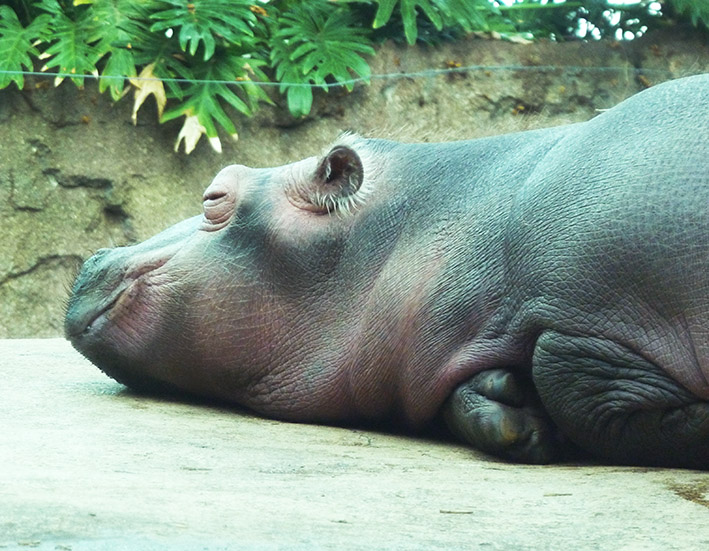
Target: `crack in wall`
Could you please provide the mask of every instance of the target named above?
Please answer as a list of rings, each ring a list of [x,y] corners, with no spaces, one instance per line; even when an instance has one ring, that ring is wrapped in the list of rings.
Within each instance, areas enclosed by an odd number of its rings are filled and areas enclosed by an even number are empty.
[[[75,269],[77,272],[84,260],[81,256],[70,254],[68,255],[51,255],[38,258],[35,264],[24,270],[10,273],[0,280],[0,287],[26,276],[44,267],[55,268],[59,266],[71,269]]]

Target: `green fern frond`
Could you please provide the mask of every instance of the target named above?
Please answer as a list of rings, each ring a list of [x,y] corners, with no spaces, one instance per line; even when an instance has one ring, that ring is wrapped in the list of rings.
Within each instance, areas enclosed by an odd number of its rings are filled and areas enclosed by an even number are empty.
[[[194,0],[187,2],[180,0],[162,0],[156,3],[160,9],[151,15],[151,19],[158,20],[149,29],[154,32],[164,31],[172,28],[177,34],[181,50],[194,57],[201,43],[203,47],[203,58],[206,62],[213,56],[218,41],[225,41],[238,47],[249,37],[254,37],[253,27],[258,21],[252,8],[253,0]]]
[[[150,13],[145,11],[135,13],[121,23],[121,28],[129,36],[129,41],[115,44],[130,53],[137,68],[152,64],[155,78],[164,79],[164,83],[173,98],[181,98],[183,94],[181,85],[173,79],[191,79],[195,78],[191,65],[192,60],[185,56],[179,45],[177,37],[169,35],[163,32],[152,32],[150,28],[151,24]]]
[[[109,88],[112,98],[116,101],[123,96],[127,78],[134,77],[138,74],[135,59],[135,52],[133,43],[141,33],[148,33],[148,19],[149,13],[146,9],[148,2],[138,2],[131,0],[93,0],[93,18],[100,29],[100,40],[96,45],[102,56],[102,66],[101,74],[102,78],[99,82],[100,93]],[[80,0],[85,3],[90,0]],[[73,0],[76,5],[78,0]]]
[[[49,15],[42,15],[36,18],[26,27],[22,26],[15,12],[8,6],[0,6],[0,69],[9,73],[0,73],[0,89],[7,87],[11,82],[15,82],[18,88],[22,89],[24,85],[23,69],[32,70],[33,65],[32,58],[38,56],[39,52],[34,44],[36,40],[44,38],[48,32]]]
[[[356,25],[349,12],[329,2],[319,0],[306,4],[295,6],[281,16],[271,42],[271,60],[276,72],[276,78],[281,82],[280,91],[286,93],[289,110],[295,116],[303,116],[309,113],[313,99],[311,85],[322,86],[326,91],[328,78],[343,84],[349,90],[353,89],[352,79],[354,75],[368,80],[371,73],[369,66],[360,54],[374,54],[366,31]]]
[[[378,5],[373,24],[374,29],[382,27],[389,22],[398,3],[403,24],[405,37],[409,44],[414,44],[418,36],[417,19],[417,11],[423,13],[431,22],[438,31],[451,24],[457,24],[466,31],[479,30],[488,30],[486,17],[492,13],[498,14],[497,8],[487,0],[375,0]]]
[[[671,0],[671,3],[674,8],[676,13],[688,15],[692,23],[696,28],[701,20],[705,26],[709,27],[709,2],[700,0]]]
[[[92,16],[92,11],[84,7],[73,9],[66,9],[56,0],[43,0],[39,4],[39,8],[48,13],[52,20],[50,44],[38,58],[47,60],[42,69],[44,71],[55,68],[61,73],[76,75],[83,75],[95,73],[97,63],[104,53],[96,44],[101,40],[100,26]],[[71,79],[77,87],[83,87],[84,78],[74,77]],[[56,84],[60,84],[62,77],[56,79]]]
[[[207,63],[201,63],[194,73],[195,81],[188,84],[182,92],[183,101],[166,112],[162,118],[162,122],[174,119],[180,116],[195,116],[209,139],[217,138],[217,124],[224,128],[229,135],[236,137],[237,133],[236,127],[223,108],[222,102],[230,105],[239,112],[248,116],[252,115],[259,101],[271,102],[261,87],[254,84],[252,80],[268,80],[260,68],[266,62],[248,57],[236,48],[229,49],[218,49]]]

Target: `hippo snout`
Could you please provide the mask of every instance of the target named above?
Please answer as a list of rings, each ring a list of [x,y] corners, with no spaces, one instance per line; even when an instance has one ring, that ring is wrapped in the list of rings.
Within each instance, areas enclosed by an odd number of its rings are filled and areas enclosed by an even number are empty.
[[[136,264],[126,262],[125,251],[118,249],[111,250],[105,249],[98,252],[84,263],[76,279],[68,305],[65,320],[65,335],[70,340],[75,340],[92,332],[95,323],[101,320],[102,316],[107,315],[123,296],[131,293],[131,288],[140,278],[164,265],[170,257],[166,255],[158,257],[148,262]]]

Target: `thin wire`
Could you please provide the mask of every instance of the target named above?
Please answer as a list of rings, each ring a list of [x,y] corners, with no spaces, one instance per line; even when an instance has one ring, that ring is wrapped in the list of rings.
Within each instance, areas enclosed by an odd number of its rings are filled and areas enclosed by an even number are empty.
[[[565,66],[543,65],[532,66],[524,65],[470,65],[462,67],[453,67],[442,69],[426,69],[421,71],[374,74],[368,77],[357,77],[335,83],[312,84],[313,83],[225,80],[170,78],[160,78],[151,77],[102,75],[90,74],[52,73],[32,71],[22,71],[0,70],[0,75],[15,75],[34,76],[50,78],[66,78],[90,80],[122,80],[129,79],[135,81],[161,81],[167,83],[249,85],[268,87],[280,86],[287,87],[320,88],[330,89],[344,87],[372,80],[432,77],[441,75],[480,71],[530,71],[547,72],[552,71],[575,72],[583,71],[594,72],[632,72],[640,74],[672,74],[670,70],[658,69],[644,69],[615,66]]]

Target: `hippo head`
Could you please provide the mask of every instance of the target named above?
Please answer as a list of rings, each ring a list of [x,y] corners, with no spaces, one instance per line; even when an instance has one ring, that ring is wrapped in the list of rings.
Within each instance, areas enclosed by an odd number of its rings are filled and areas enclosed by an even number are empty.
[[[244,405],[265,414],[286,419],[340,421],[355,418],[378,418],[405,402],[408,421],[429,417],[445,397],[450,385],[430,385],[425,400],[410,396],[415,383],[398,380],[404,372],[416,372],[414,379],[428,376],[411,364],[440,366],[451,353],[455,335],[422,333],[422,327],[436,317],[435,312],[421,313],[434,295],[442,299],[441,282],[435,277],[444,264],[440,253],[423,254],[414,236],[432,209],[415,202],[417,181],[401,170],[422,155],[413,150],[399,156],[393,152],[401,144],[345,136],[323,155],[273,169],[253,169],[237,165],[223,169],[203,194],[203,214],[184,221],[138,245],[101,251],[87,260],[75,282],[66,317],[65,333],[74,346],[107,374],[130,387],[141,389],[170,388]],[[401,164],[396,171],[389,168],[395,156]]]

